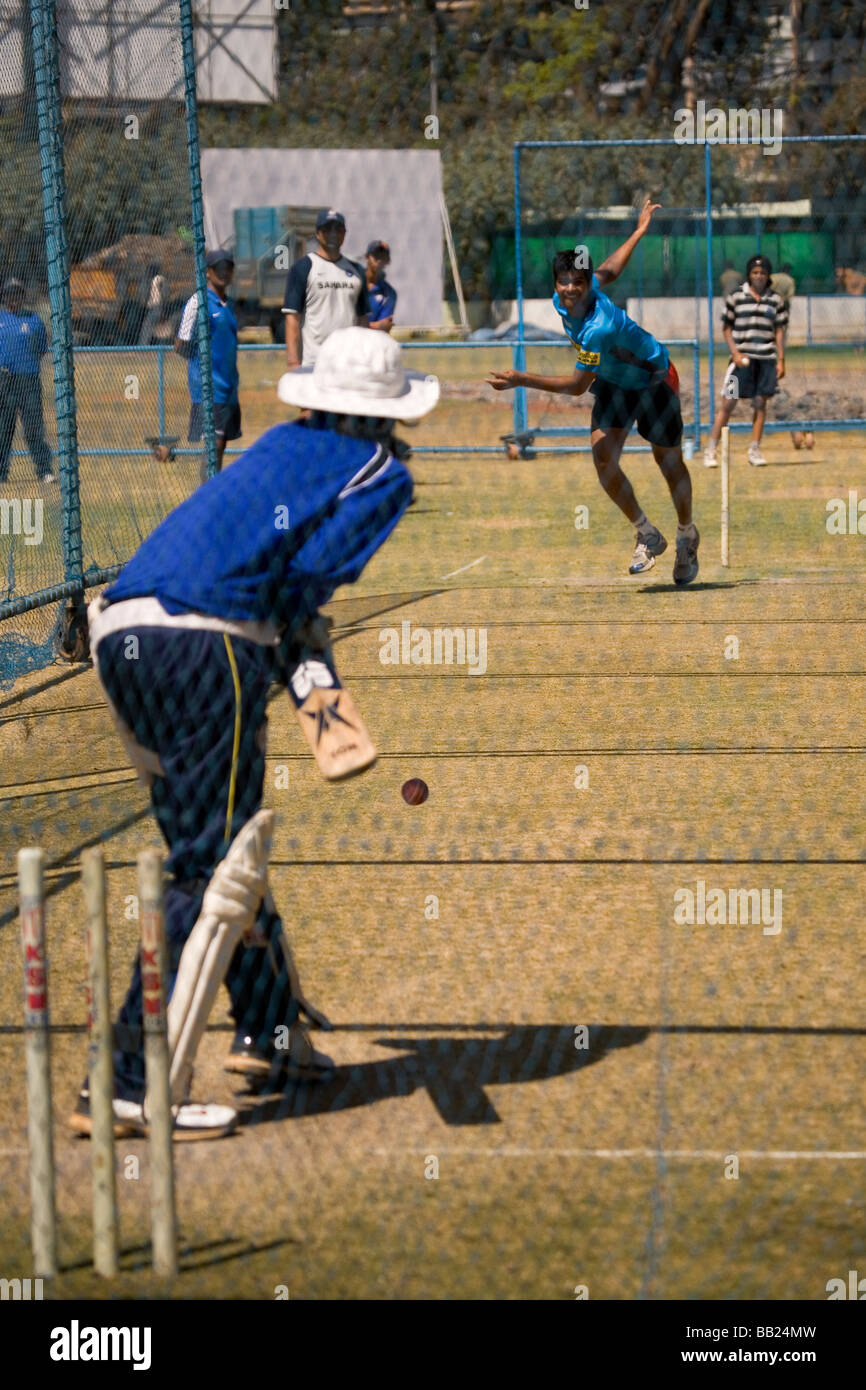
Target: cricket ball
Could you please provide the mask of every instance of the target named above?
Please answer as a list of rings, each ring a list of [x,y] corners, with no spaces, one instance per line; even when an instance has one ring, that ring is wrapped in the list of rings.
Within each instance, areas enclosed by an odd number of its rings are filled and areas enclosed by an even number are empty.
[[[408,805],[419,805],[428,799],[429,791],[427,784],[421,778],[413,778],[405,782],[401,790],[403,798]]]

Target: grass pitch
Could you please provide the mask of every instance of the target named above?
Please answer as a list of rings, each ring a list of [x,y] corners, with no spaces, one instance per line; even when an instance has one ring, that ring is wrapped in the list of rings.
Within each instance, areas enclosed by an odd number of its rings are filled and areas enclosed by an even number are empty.
[[[240,1101],[245,1123],[233,1140],[177,1148],[182,1274],[167,1288],[148,1273],[147,1145],[118,1142],[123,1297],[273,1298],[282,1287],[294,1298],[568,1298],[583,1284],[592,1298],[825,1298],[827,1281],[866,1261],[866,1037],[856,986],[863,960],[865,538],[827,534],[826,501],[866,485],[861,439],[820,434],[812,454],[795,454],[787,435],[767,438],[768,468],[749,469],[743,440],[733,437],[731,569],[719,565],[719,475],[692,465],[702,573],[685,592],[672,586],[673,545],[645,577],[627,577],[633,534],[598,488],[589,456],[415,458],[418,499],[358,585],[334,598],[338,663],[382,752],[371,772],[343,786],[325,786],[303,744],[284,693],[271,702],[266,800],[278,811],[272,880],[309,995],[338,1025],[317,1040],[339,1065],[333,1084]],[[64,1128],[86,1063],[82,906],[76,866],[83,846],[103,842],[108,862],[114,1003],[122,997],[135,949],[135,855],[156,833],[101,702],[92,670],[53,669],[23,678],[0,702],[2,873],[0,881],[0,1057],[7,1080],[0,1112],[0,1264],[7,1277],[30,1274],[20,951],[15,907],[14,850],[34,842],[46,848],[61,1271],[52,1295],[101,1299],[110,1291],[89,1266],[89,1148]],[[486,632],[486,668],[382,664],[383,634],[402,625]],[[677,894],[699,886],[781,893],[782,929],[771,935],[761,922],[677,922]],[[510,427],[510,403],[456,395],[425,424],[427,440],[489,442]],[[231,1101],[223,995],[200,1053],[196,1093]],[[653,461],[638,455],[626,463],[645,511],[674,540],[673,510]],[[251,434],[276,418],[264,369],[243,399]],[[101,496],[132,461],[87,465],[82,484]],[[399,788],[412,775],[429,783],[429,801],[408,808]],[[574,529],[576,505],[589,507],[589,529]]]

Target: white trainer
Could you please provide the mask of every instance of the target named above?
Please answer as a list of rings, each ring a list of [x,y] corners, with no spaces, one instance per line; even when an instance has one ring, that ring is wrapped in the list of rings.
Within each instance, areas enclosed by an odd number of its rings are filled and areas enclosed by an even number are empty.
[[[642,532],[637,532],[636,545],[628,572],[633,575],[645,572],[654,566],[655,558],[666,550],[668,542],[656,527],[652,527]]]
[[[229,1134],[236,1128],[238,1117],[237,1111],[228,1106],[211,1103],[187,1102],[173,1108],[173,1139],[178,1142],[219,1138]],[[146,1136],[149,1128],[144,1105],[116,1097],[113,1102],[114,1126],[114,1137]],[[92,1130],[89,1093],[86,1088],[81,1092],[74,1112],[70,1118],[70,1127],[78,1133],[89,1136]]]
[[[749,446],[747,455],[749,464],[753,466],[766,466],[767,461],[762,453],[759,444],[753,443]]]
[[[714,468],[718,467],[717,451],[715,442],[709,441],[705,447],[703,455],[703,462],[705,467],[710,468]]]

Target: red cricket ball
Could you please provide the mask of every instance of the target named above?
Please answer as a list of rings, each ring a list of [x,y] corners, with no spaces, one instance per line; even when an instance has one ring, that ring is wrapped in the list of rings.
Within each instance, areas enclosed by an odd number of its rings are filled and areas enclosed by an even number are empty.
[[[412,778],[403,785],[401,790],[404,800],[410,805],[417,805],[423,803],[427,798],[429,794],[429,789],[426,783],[420,778]]]

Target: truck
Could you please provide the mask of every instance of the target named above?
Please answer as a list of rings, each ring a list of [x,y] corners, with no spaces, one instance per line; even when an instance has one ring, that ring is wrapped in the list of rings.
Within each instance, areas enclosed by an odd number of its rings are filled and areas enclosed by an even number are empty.
[[[234,243],[235,267],[232,292],[239,327],[268,326],[274,342],[283,342],[285,338],[283,307],[288,270],[295,261],[304,256],[315,241],[315,224],[318,208],[280,206],[239,208],[234,210]]]
[[[76,345],[127,343],[137,342],[146,306],[151,279],[154,273],[162,273],[168,284],[168,298],[164,306],[163,322],[155,327],[154,337],[173,341],[183,304],[194,290],[195,272],[191,242],[178,234],[162,236],[141,234],[126,234],[113,244],[72,266],[70,272],[70,293],[73,335]]]

